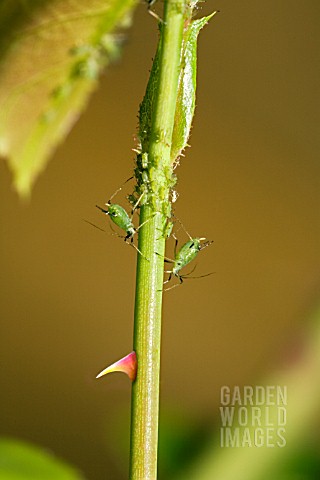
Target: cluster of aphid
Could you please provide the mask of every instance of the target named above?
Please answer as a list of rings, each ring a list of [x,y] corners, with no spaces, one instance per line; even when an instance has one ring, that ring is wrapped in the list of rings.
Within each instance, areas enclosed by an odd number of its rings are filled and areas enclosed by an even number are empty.
[[[211,273],[195,277],[189,277],[194,269],[186,275],[181,275],[181,270],[187,265],[195,259],[199,252],[211,244],[213,241],[205,241],[205,238],[192,238],[185,229],[181,222],[177,219],[190,239],[178,249],[178,240],[174,234],[171,234],[175,240],[174,253],[174,260],[164,256],[164,262],[172,264],[172,270],[164,272],[169,274],[167,280],[164,281],[164,284],[169,283],[173,276],[177,277],[180,282],[164,290],[169,290],[183,283],[184,278],[199,278],[211,275]],[[118,227],[125,232],[125,235],[119,235],[115,232],[116,235],[125,240],[125,242],[136,249],[140,255],[144,256],[135,244],[133,240],[135,235],[139,232],[140,228],[148,222],[150,218],[141,224],[136,228],[133,222],[133,217],[135,210],[141,206],[141,196],[134,204],[130,215],[122,206],[111,202],[115,195],[124,187],[122,185],[110,198],[103,208],[97,205],[97,208],[110,217],[113,223]],[[165,236],[169,237],[173,226],[173,222],[169,222]],[[130,177],[125,183],[126,183],[134,177]]]
[[[141,206],[147,203],[152,204],[154,211],[161,211],[166,218],[171,218],[171,205],[168,199],[171,195],[171,203],[175,202],[178,197],[174,188],[177,181],[177,176],[173,173],[174,168],[163,165],[161,169],[155,167],[149,163],[148,156],[148,152],[141,152],[141,146],[138,147],[140,148],[132,150],[136,153],[136,165],[134,170],[134,174],[136,179],[136,183],[133,194],[129,195],[128,199],[133,206],[137,205]]]

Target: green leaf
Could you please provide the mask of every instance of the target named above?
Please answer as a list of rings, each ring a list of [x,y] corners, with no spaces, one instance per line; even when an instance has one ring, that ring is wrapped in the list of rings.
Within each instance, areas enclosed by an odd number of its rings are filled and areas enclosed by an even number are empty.
[[[0,441],[0,480],[80,480],[84,478],[73,468],[69,466],[49,453],[29,444],[19,441],[1,438]]]
[[[32,185],[39,173],[44,167],[53,149],[62,141],[85,106],[89,96],[97,85],[97,80],[100,72],[118,52],[118,41],[116,36],[112,34],[116,27],[129,25],[129,13],[138,0],[2,0],[0,8],[0,155],[6,157],[14,176],[14,185],[21,195],[28,195]]]
[[[182,56],[181,60],[182,64],[179,82],[177,102],[172,140],[171,155],[171,161],[174,162],[181,154],[186,147],[189,136],[195,109],[196,83],[197,61],[197,40],[199,32],[215,13],[205,17],[192,21],[188,25],[185,29],[183,43],[184,43]]]

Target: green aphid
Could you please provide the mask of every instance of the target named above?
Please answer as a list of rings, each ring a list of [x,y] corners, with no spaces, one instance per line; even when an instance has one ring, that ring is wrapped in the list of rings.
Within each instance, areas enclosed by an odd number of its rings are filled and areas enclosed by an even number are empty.
[[[174,256],[174,260],[164,257],[165,262],[173,264],[172,270],[164,272],[169,274],[168,279],[163,283],[165,284],[169,282],[173,276],[177,277],[179,279],[179,283],[165,290],[170,290],[182,284],[185,278],[200,278],[211,275],[212,273],[207,274],[196,277],[190,277],[190,274],[194,269],[188,274],[182,275],[180,274],[181,270],[195,259],[200,251],[204,249],[213,243],[213,241],[205,241],[205,238],[193,238],[186,232],[190,239],[177,251],[178,239],[173,235],[175,239]]]
[[[103,208],[97,205],[96,206],[97,208],[110,217],[114,224],[118,226],[122,230],[125,232],[125,235],[119,235],[114,232],[117,236],[124,239],[126,243],[133,247],[142,255],[140,251],[133,242],[134,236],[145,223],[149,221],[149,219],[144,222],[137,228],[134,225],[132,219],[133,215],[141,200],[141,196],[137,201],[133,208],[130,216],[124,208],[120,205],[111,202],[114,196],[122,189],[123,184],[110,198],[105,205],[109,208]],[[130,177],[125,183],[126,183],[134,177]]]
[[[105,209],[97,205],[96,207],[101,210],[105,214],[110,216],[111,220],[122,230],[126,231],[125,241],[129,240],[133,241],[133,237],[137,231],[133,224],[132,220],[129,216],[126,210],[121,206],[117,204],[113,204],[109,202],[105,203],[108,208],[109,209]]]
[[[135,175],[137,179],[138,184],[138,188],[141,192],[147,190],[148,190],[149,180],[148,169],[147,171],[148,165],[148,155],[145,151],[144,153],[138,153],[137,156],[137,166],[135,169]]]
[[[137,162],[137,167],[139,170],[140,171],[148,168],[148,163],[149,165],[148,158],[148,153],[146,152],[140,153],[142,152],[138,153],[136,158]]]
[[[148,163],[148,154],[149,153],[145,152],[141,154],[141,165],[142,169],[147,169],[149,161]]]
[[[168,221],[165,226],[163,231],[163,235],[165,238],[169,238],[171,235],[173,228],[174,224],[172,223],[174,222]]]

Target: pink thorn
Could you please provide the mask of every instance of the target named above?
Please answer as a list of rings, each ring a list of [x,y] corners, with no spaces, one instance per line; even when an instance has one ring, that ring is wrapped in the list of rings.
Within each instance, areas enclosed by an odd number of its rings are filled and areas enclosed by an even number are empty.
[[[137,369],[137,361],[136,354],[134,351],[129,354],[113,364],[106,368],[97,375],[96,378],[99,378],[104,375],[113,372],[121,372],[126,373],[132,382],[136,379]]]

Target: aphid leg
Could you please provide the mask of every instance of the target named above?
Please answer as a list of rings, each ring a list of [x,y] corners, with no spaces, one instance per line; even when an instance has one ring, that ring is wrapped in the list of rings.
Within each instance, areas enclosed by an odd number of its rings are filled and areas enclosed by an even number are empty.
[[[177,236],[176,238],[175,234],[172,235],[175,240],[174,251],[174,258],[176,258],[177,249],[178,241]]]
[[[165,271],[165,273],[169,273],[169,275],[168,279],[163,282],[163,284],[165,284],[169,282],[170,282],[170,281],[172,277],[172,273],[174,272],[170,271]]]
[[[149,261],[150,260],[146,258],[139,249],[134,243],[133,240],[133,236],[129,235],[128,235],[124,237],[123,237],[126,244],[134,248],[145,260]]]
[[[126,236],[120,236],[120,238],[124,238],[125,243],[130,246],[134,248],[146,261],[150,262],[150,261],[139,249],[134,243],[133,241],[133,237],[132,235],[128,235]],[[130,239],[130,243],[129,241]]]
[[[148,261],[150,261],[149,259],[145,257],[135,244],[134,245],[132,236],[124,236],[119,234],[113,229],[111,225],[109,225],[109,226],[112,231],[111,233],[108,233],[106,230],[99,227],[90,221],[84,220],[87,223],[101,231],[109,235],[117,236],[117,237],[125,240],[125,243],[131,246],[137,250],[140,255]],[[130,238],[131,242],[129,243],[128,241]]]
[[[157,254],[155,255],[161,256],[164,260],[164,262],[169,263],[174,263],[174,260],[171,259],[158,253],[159,252],[154,252]],[[168,273],[170,272],[165,272]]]
[[[122,238],[122,239],[126,237],[122,235],[121,235],[117,232],[115,230],[112,226],[112,225],[109,221],[109,227],[112,232],[110,235],[117,236],[118,238]]]
[[[147,223],[156,215],[157,215],[157,212],[156,212],[146,220],[140,225],[136,228],[136,232],[138,232],[142,226],[143,226]]]
[[[145,194],[145,192],[143,192],[138,199],[134,205],[132,210],[131,213],[131,220],[132,218],[134,213],[140,203],[142,198]]]
[[[157,0],[147,0],[148,6],[148,13],[152,16],[158,21],[161,23],[163,23],[163,21],[151,8],[156,1]]]
[[[174,215],[175,217],[178,221],[185,232],[189,238],[191,241],[192,239],[192,238],[188,232],[179,218],[175,215]]]
[[[126,180],[113,194],[110,198],[106,204],[106,205],[110,205],[111,201],[117,194],[118,193],[122,190],[123,186],[132,179],[135,177],[132,176]],[[101,210],[103,211],[102,208]],[[98,208],[100,208],[99,206]]]
[[[158,240],[162,238],[164,238],[166,239],[170,237],[172,232],[173,226],[173,222],[170,221],[169,220],[163,228],[157,228],[157,231],[161,232],[160,236],[156,239]]]
[[[150,261],[139,249],[133,242],[133,238],[132,241],[129,243],[126,241],[127,244],[135,249],[146,261],[150,262]]]
[[[164,291],[168,291],[173,289],[174,288],[178,287],[178,286],[182,285],[183,281],[183,277],[179,275],[178,277],[179,279],[179,283],[176,284],[171,287],[164,289]]]

